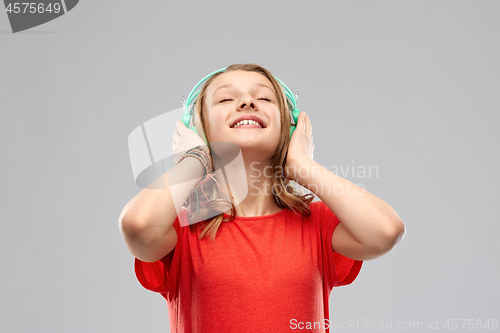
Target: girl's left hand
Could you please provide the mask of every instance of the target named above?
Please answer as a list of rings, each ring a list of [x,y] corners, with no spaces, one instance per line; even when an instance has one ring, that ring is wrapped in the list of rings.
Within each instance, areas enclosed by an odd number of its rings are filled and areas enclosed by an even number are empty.
[[[313,158],[314,145],[313,141],[312,128],[310,120],[308,116],[305,112],[300,112],[298,119],[296,128],[292,135],[288,150],[287,159],[285,167],[286,178],[293,181],[298,170],[297,169],[301,163]]]

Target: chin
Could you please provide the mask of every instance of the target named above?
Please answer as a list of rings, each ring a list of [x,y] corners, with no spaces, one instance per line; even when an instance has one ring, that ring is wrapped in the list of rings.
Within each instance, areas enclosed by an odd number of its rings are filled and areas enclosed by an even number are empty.
[[[257,149],[261,150],[263,154],[272,151],[272,154],[274,154],[279,141],[279,137],[272,138],[267,135],[262,135],[265,133],[246,133],[246,130],[241,130],[236,133],[232,131],[226,135],[220,135],[216,137],[213,137],[213,141],[220,142],[226,142],[233,143],[239,146],[243,150],[253,149]],[[223,134],[223,131],[218,133]]]
[[[276,145],[272,145],[269,141],[263,142],[254,142],[250,141],[246,140],[248,141],[235,142],[240,148],[241,150],[250,151],[254,150],[258,152],[259,154],[263,156],[268,155],[274,155],[276,150]]]
[[[232,139],[235,141],[233,142],[241,146],[251,147],[254,146],[258,146],[256,147],[263,146],[269,146],[271,141],[273,141],[266,137],[250,136],[242,135]]]

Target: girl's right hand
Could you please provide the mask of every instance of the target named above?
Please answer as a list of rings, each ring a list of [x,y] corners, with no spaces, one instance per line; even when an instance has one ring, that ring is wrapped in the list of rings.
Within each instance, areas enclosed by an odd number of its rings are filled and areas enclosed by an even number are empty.
[[[176,121],[177,129],[173,135],[173,142],[172,146],[175,157],[174,163],[177,164],[178,161],[186,151],[199,145],[208,152],[206,145],[202,138],[193,131],[187,128],[181,120]]]

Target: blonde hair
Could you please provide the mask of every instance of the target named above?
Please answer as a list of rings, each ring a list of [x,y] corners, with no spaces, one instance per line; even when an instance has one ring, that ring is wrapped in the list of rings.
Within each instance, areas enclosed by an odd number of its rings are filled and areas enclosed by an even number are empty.
[[[250,64],[234,64],[228,67],[223,71],[215,74],[208,79],[201,89],[195,107],[196,116],[199,121],[195,125],[198,132],[204,135],[207,133],[205,125],[207,120],[205,110],[206,92],[207,88],[214,79],[225,72],[240,70],[259,73],[268,79],[276,92],[278,105],[280,113],[281,131],[279,140],[275,154],[272,162],[273,174],[271,179],[273,199],[279,208],[287,208],[304,216],[309,217],[311,212],[308,206],[314,200],[315,196],[313,193],[303,194],[300,188],[295,188],[288,179],[284,177],[283,172],[277,172],[280,170],[285,170],[286,159],[290,140],[290,127],[292,123],[292,118],[290,112],[291,107],[290,103],[286,98],[281,86],[270,72],[266,69],[258,65],[249,63]],[[217,191],[217,186],[213,182],[204,186],[212,193],[208,202],[203,203],[193,215],[193,219],[199,221],[203,219],[203,215],[213,214],[214,209],[222,212],[216,216],[199,223],[203,230],[200,236],[200,240],[206,236],[210,236],[214,241],[218,229],[222,222],[228,222],[234,220],[236,213],[233,203],[223,199],[218,198]],[[198,201],[194,202],[195,198],[195,191],[193,190],[186,201],[188,212],[192,211],[195,206],[199,206]],[[231,214],[229,218],[224,219],[224,213],[231,207]],[[210,141],[208,137],[206,141],[211,155]],[[190,223],[191,230],[198,226]]]

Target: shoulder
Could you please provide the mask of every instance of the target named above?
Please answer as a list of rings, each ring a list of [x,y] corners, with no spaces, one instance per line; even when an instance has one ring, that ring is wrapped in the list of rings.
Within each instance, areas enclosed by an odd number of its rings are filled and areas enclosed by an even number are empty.
[[[337,217],[329,208],[323,201],[315,201],[310,204],[309,207],[311,214],[309,218],[310,222],[318,228],[321,234],[328,235],[331,237],[336,228],[340,223],[340,221]]]
[[[311,202],[308,207],[312,211],[310,212],[317,211],[322,208],[323,205],[325,205],[322,201],[318,200],[318,201]]]
[[[309,208],[311,212],[311,217],[316,220],[322,220],[326,219],[331,220],[338,220],[338,219],[335,215],[328,207],[323,201],[315,201],[315,202],[310,203]]]

